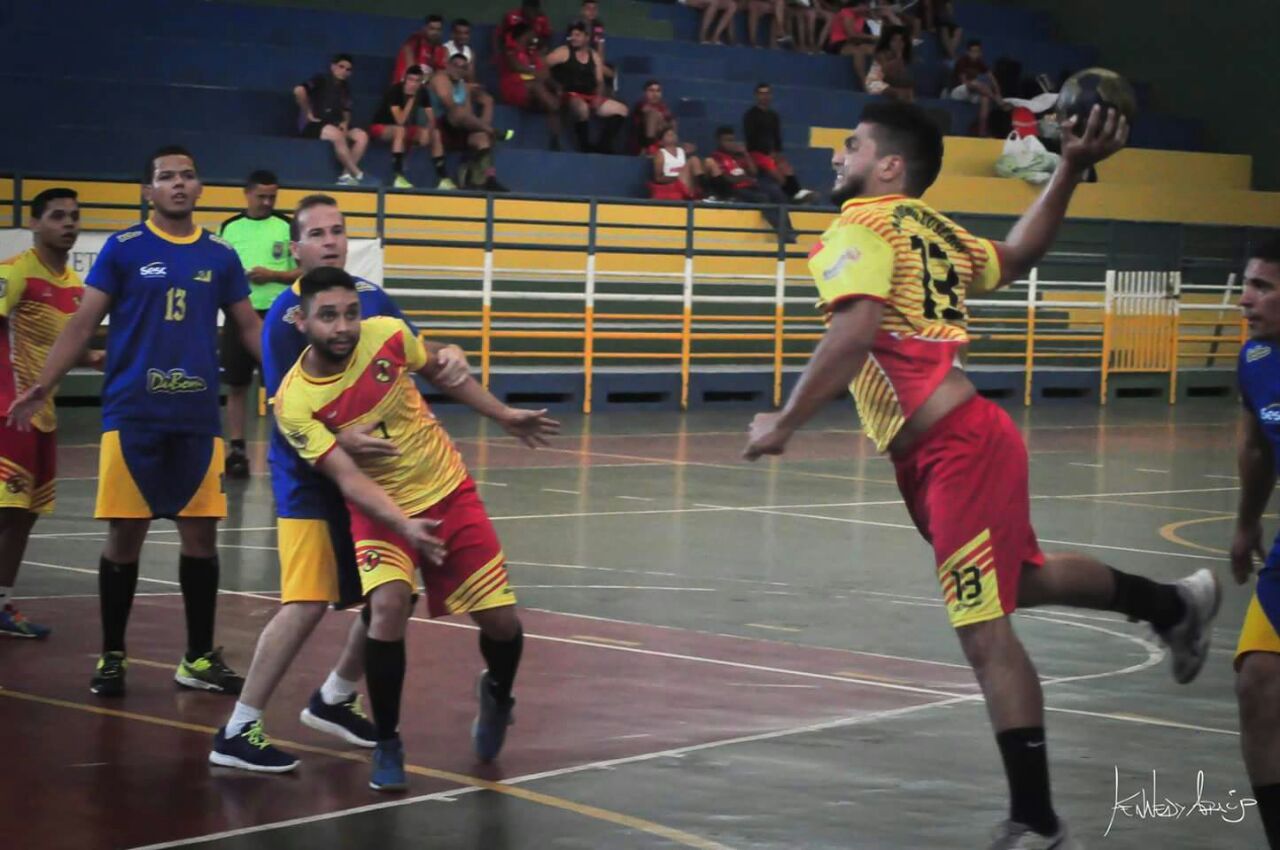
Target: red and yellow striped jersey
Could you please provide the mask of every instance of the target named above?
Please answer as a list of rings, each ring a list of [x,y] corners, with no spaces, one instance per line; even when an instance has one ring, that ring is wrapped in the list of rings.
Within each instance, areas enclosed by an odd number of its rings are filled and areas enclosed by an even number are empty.
[[[866,364],[850,386],[865,432],[883,452],[913,412],[930,396],[956,362],[961,349],[967,342],[965,299],[968,292],[992,291],[1000,281],[1000,263],[993,243],[971,234],[918,199],[897,195],[846,201],[840,216],[825,232],[810,254],[809,267],[821,296],[819,307],[828,313],[838,304],[849,299],[871,298],[884,303],[884,316]]]
[[[312,376],[303,367],[306,351],[283,378],[275,399],[277,426],[302,458],[315,465],[336,445],[335,433],[349,427],[376,423],[374,435],[392,441],[400,451],[399,456],[357,460],[359,467],[382,488],[407,515],[416,515],[443,499],[460,485],[468,473],[458,452],[412,381],[411,374],[426,365],[429,356],[423,344],[403,321],[388,316],[363,320],[360,339],[342,373],[325,379]]]
[[[59,276],[42,264],[33,247],[0,263],[0,317],[8,326],[0,337],[0,409],[6,410],[15,397],[27,389],[37,378],[53,344],[81,302],[85,288],[78,275],[69,267]],[[51,394],[32,421],[34,428],[50,433],[57,427],[54,405]]]

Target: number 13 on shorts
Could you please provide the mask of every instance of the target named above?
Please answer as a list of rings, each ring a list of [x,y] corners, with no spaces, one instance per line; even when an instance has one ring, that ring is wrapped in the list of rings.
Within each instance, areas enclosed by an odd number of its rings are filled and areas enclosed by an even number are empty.
[[[981,533],[955,551],[938,566],[938,577],[952,626],[957,627],[980,622],[1004,616],[995,567],[995,559],[990,530],[985,528]]]

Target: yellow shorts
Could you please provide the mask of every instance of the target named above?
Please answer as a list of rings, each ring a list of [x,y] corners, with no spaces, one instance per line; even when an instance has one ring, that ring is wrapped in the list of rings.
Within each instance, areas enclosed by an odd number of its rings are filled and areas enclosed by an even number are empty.
[[[224,449],[222,438],[215,436],[129,430],[105,432],[100,440],[99,476],[95,514],[96,519],[226,518],[227,504],[223,487]]]
[[[1238,644],[1234,661],[1236,667],[1238,668],[1244,656],[1251,652],[1267,652],[1280,654],[1280,635],[1264,611],[1257,595],[1255,594],[1248,607]]]
[[[299,519],[282,517],[277,519],[278,547],[281,572],[281,602],[338,602],[340,598],[338,576],[338,562],[328,521],[321,519]]]

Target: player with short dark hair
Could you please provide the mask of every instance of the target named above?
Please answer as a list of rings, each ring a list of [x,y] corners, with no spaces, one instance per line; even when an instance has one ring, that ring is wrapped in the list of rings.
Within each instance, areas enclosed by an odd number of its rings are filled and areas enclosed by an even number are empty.
[[[220,308],[236,321],[250,354],[259,356],[260,320],[250,304],[248,285],[239,259],[227,242],[195,225],[192,214],[203,190],[193,156],[181,146],[160,147],[149,159],[142,193],[153,209],[150,219],[110,236],[89,272],[83,299],[50,352],[41,372],[9,409],[10,424],[26,429],[54,388],[84,352],[96,328],[109,312],[105,382],[102,391],[102,432],[95,517],[110,522],[98,573],[104,647],[89,688],[100,697],[123,697],[127,662],[124,637],[137,583],[139,555],[152,519],[173,518],[181,541],[178,572],[187,620],[187,648],[174,677],[183,687],[238,694],[242,681],[224,662],[213,640],[219,569],[216,545],[217,520],[226,517],[226,497],[221,484],[224,463],[220,421],[217,316]]]
[[[405,672],[405,636],[418,569],[426,586],[429,615],[468,614],[480,628],[480,650],[488,666],[476,683],[481,706],[471,732],[477,757],[491,761],[502,747],[514,702],[510,694],[524,642],[505,568],[505,554],[461,457],[410,378],[415,372],[432,381],[441,367],[410,328],[395,318],[362,319],[355,281],[339,268],[320,268],[300,280],[301,310],[295,322],[311,344],[283,380],[277,395],[277,425],[301,457],[337,484],[348,504],[362,588],[372,612],[365,649],[367,683],[378,740],[370,785],[376,790],[397,791],[406,788],[403,748],[398,733],[400,698]],[[534,447],[559,428],[542,410],[520,410],[503,405],[470,376],[443,391],[500,424],[508,432]],[[334,434],[370,426],[399,451],[396,455],[352,460]]]
[[[1121,149],[1129,131],[1124,117],[1095,110],[1079,135],[1068,125],[1063,139],[1063,163],[1039,198],[1000,244],[976,237],[918,199],[941,170],[942,136],[919,107],[901,102],[866,106],[855,132],[832,160],[837,177],[832,197],[843,210],[810,253],[809,264],[829,326],[782,411],[757,415],[751,425],[745,458],[782,454],[793,433],[846,387],[852,391],[865,432],[894,462],[899,487],[915,525],[934,549],[936,570],[949,616],[984,695],[1011,791],[1011,816],[998,827],[992,850],[1079,848],[1051,804],[1040,680],[1008,617],[1016,608],[1056,604],[1116,611],[1150,624],[1173,655],[1173,674],[1180,684],[1193,680],[1207,658],[1211,623],[1221,601],[1219,584],[1207,568],[1174,584],[1157,583],[1076,553],[1042,554],[1031,524],[1027,452],[1019,432],[1005,411],[980,396],[956,363],[968,341],[966,295],[993,291],[1023,276],[1049,249],[1084,170]]]
[[[1242,748],[1245,764],[1270,848],[1280,850],[1280,535],[1267,553],[1263,550],[1261,519],[1274,488],[1280,463],[1280,333],[1280,236],[1272,236],[1251,250],[1244,274],[1244,286],[1239,304],[1248,327],[1249,339],[1239,352],[1238,373],[1243,406],[1238,466],[1241,488],[1235,531],[1230,552],[1233,576],[1238,584],[1246,584],[1255,567],[1255,557],[1264,564],[1258,573],[1254,594],[1247,610],[1235,656]]]
[[[225,220],[219,228],[219,235],[236,251],[246,272],[250,287],[250,303],[261,319],[274,300],[296,278],[295,265],[289,249],[289,218],[276,210],[280,181],[272,171],[260,169],[249,174],[244,190],[245,211]],[[222,378],[228,389],[226,407],[228,448],[225,467],[228,478],[247,478],[251,467],[246,452],[245,431],[249,410],[246,397],[258,363],[242,343],[242,336],[233,320],[228,319],[223,326],[221,348]]]
[[[4,409],[29,388],[54,343],[79,305],[84,289],[80,277],[67,262],[80,230],[80,211],[76,191],[58,186],[38,193],[31,201],[29,224],[33,238],[33,247],[0,263],[0,409]],[[54,507],[56,464],[56,415],[51,397],[35,414],[32,430],[20,430],[0,423],[0,635],[27,638],[45,638],[51,629],[27,620],[12,602],[13,590],[33,525],[41,514],[51,513]],[[80,364],[101,367],[102,356],[96,352],[86,355]]]

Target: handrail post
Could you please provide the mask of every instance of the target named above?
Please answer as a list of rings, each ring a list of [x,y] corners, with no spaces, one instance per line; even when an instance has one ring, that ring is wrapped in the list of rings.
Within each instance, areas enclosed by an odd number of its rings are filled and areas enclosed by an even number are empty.
[[[596,281],[596,254],[598,209],[596,197],[592,197],[589,203],[584,314],[584,339],[583,356],[584,382],[582,412],[589,415],[592,411],[594,359],[594,312]]]
[[[22,224],[22,209],[24,205],[22,196],[23,188],[23,180],[21,174],[15,174],[13,180],[12,205],[12,223],[14,228],[21,228]]]
[[[1026,322],[1027,322],[1024,371],[1025,371],[1024,406],[1031,406],[1033,398],[1033,373],[1034,369],[1036,318],[1038,295],[1038,266],[1031,269],[1028,282]]]
[[[385,238],[386,200],[385,187],[378,187],[376,194],[376,202],[375,221],[376,237],[381,243]]]
[[[1171,300],[1171,349],[1169,400],[1170,405],[1176,404],[1177,396],[1180,343],[1179,339],[1181,286],[1181,271],[1175,271],[1170,274],[1169,285],[1171,289],[1169,296]]]
[[[687,410],[689,406],[689,392],[691,375],[694,267],[694,226],[695,208],[693,202],[688,202],[685,208],[686,215],[682,289],[681,351],[681,410]]]
[[[1108,383],[1110,368],[1113,327],[1113,318],[1116,272],[1109,268],[1106,272],[1105,282],[1103,316],[1103,334],[1101,360],[1100,404],[1106,406],[1108,399]]]
[[[482,291],[481,365],[482,385],[488,390],[490,383],[492,350],[491,343],[493,286],[494,270],[494,196],[490,193],[485,195],[485,224]]]

